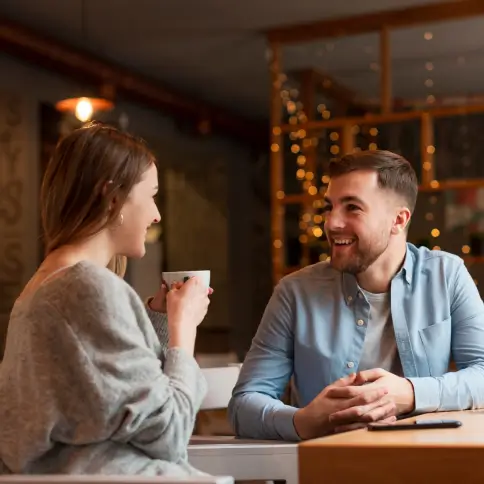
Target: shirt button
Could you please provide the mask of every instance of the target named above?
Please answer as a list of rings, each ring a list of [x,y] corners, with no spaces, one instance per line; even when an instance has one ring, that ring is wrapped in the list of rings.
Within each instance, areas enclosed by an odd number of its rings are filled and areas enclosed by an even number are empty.
[[[347,367],[349,368],[353,368],[354,366],[354,362],[350,361],[348,362],[347,363]]]
[[[348,296],[347,299],[348,302],[351,302],[353,300],[352,296]]]
[[[362,297],[363,299],[363,296],[361,292],[358,292],[357,297],[361,299]]]
[[[358,327],[359,326],[363,326],[365,324],[363,320],[359,319],[357,322]]]

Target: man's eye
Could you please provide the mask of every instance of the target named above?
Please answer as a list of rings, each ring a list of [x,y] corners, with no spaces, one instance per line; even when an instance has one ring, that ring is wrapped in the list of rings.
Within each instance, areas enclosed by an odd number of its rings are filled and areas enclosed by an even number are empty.
[[[351,211],[356,211],[361,209],[357,206],[353,204],[348,204],[347,207],[348,210]]]

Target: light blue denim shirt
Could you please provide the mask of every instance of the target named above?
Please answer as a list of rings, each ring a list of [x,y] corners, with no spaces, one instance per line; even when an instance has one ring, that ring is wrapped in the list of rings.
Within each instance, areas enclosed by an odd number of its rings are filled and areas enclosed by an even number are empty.
[[[292,423],[296,408],[283,404],[280,399],[292,375],[297,389],[300,406],[305,406],[327,386],[336,380],[357,370],[363,347],[369,317],[370,305],[361,291],[354,276],[336,271],[327,263],[318,263],[283,278],[275,288],[244,364],[229,406],[229,417],[237,435],[244,437],[267,439],[300,440]],[[414,385],[416,413],[470,409],[484,407],[484,306],[475,284],[461,258],[441,251],[433,251],[408,244],[403,268],[392,280],[390,294],[392,318],[397,346],[404,374]],[[458,372],[447,372],[451,357],[457,366]]]

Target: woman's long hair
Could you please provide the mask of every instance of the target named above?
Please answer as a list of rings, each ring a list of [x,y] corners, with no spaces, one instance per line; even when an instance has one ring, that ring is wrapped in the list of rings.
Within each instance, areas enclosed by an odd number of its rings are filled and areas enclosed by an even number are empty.
[[[142,140],[109,126],[97,123],[92,123],[77,130],[60,140],[48,165],[43,180],[41,190],[41,214],[46,251],[46,255],[64,245],[80,241],[92,236],[109,226],[115,224],[119,217],[121,209],[134,185],[140,181],[143,174],[156,160]],[[122,278],[126,269],[126,257],[116,255],[107,266]],[[112,200],[117,200],[113,208]]]

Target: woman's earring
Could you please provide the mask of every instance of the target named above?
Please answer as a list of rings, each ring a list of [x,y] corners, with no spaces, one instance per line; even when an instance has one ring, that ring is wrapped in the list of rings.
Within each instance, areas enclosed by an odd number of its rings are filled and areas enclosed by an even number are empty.
[[[119,219],[118,226],[122,226],[124,221],[124,217],[122,213],[119,214]]]

